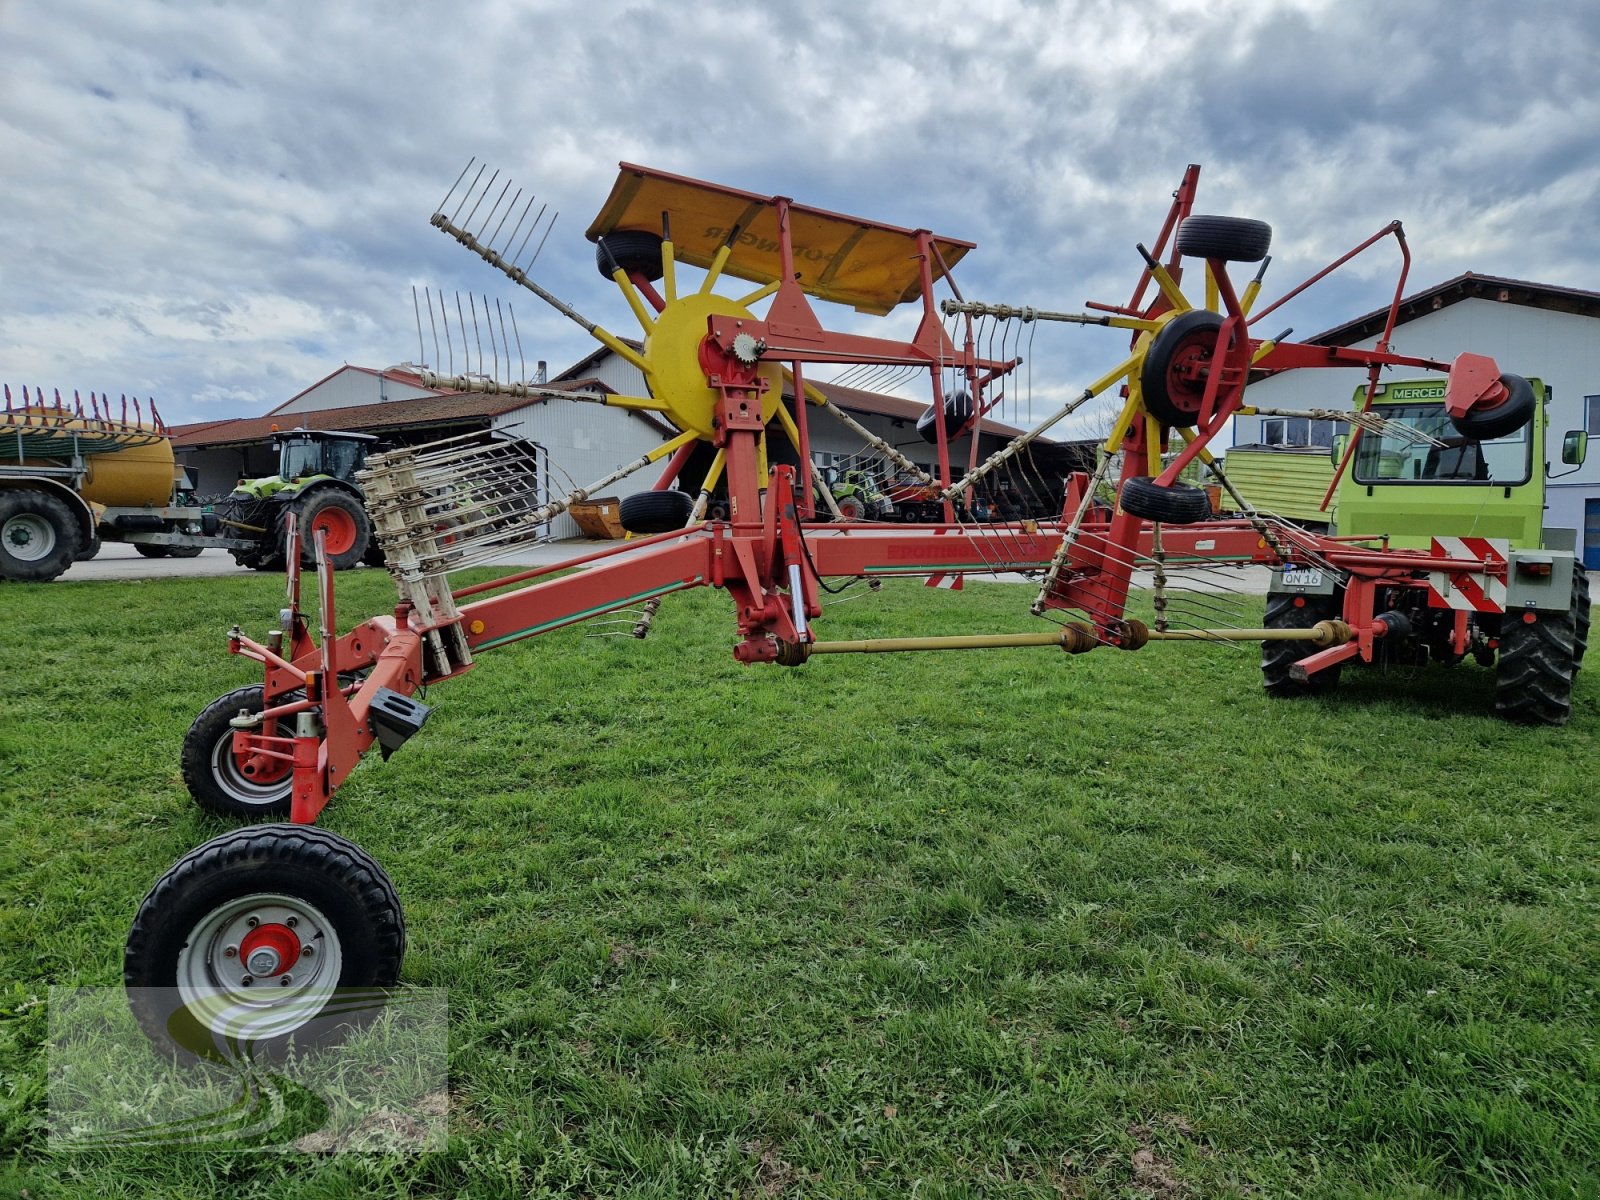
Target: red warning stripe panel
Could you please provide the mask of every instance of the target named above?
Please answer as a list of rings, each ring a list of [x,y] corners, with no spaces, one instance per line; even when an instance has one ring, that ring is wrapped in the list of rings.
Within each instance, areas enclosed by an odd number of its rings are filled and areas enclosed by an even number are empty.
[[[1432,553],[1455,560],[1476,559],[1487,564],[1483,571],[1465,572],[1434,571],[1428,574],[1429,607],[1488,613],[1503,613],[1507,593],[1504,577],[1490,573],[1489,564],[1506,564],[1509,554],[1509,541],[1505,539],[1478,537],[1434,537],[1431,546]]]

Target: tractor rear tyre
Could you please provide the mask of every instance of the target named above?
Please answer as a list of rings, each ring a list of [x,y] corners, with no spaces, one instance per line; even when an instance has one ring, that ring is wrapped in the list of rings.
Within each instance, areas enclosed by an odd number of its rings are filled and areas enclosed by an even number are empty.
[[[79,550],[74,559],[75,562],[85,562],[94,559],[99,553],[102,547],[102,540],[96,532],[89,542]]]
[[[1257,262],[1267,255],[1271,245],[1272,229],[1268,223],[1253,219],[1212,215],[1192,215],[1182,222],[1177,232],[1176,245],[1181,254],[1193,257],[1242,262]]]
[[[245,828],[222,835],[186,854],[156,883],[141,905],[125,945],[124,978],[133,1015],[157,1047],[179,1057],[250,1063],[280,1057],[293,1041],[297,1048],[339,1041],[350,1028],[378,1016],[398,978],[406,943],[403,914],[393,886],[376,862],[353,843],[316,827],[280,824]]]
[[[1494,408],[1483,411],[1470,411],[1459,417],[1451,417],[1452,425],[1465,437],[1479,441],[1486,441],[1505,436],[1527,425],[1534,415],[1537,404],[1531,383],[1523,377],[1511,374],[1502,374],[1499,380],[1509,393],[1507,398]]]
[[[296,514],[300,536],[300,558],[302,567],[315,566],[315,534],[320,530],[323,534],[327,559],[332,569],[339,571],[351,569],[361,564],[372,536],[370,521],[360,501],[347,492],[325,485],[295,502],[291,511]],[[280,536],[280,558],[287,553],[287,513]]]
[[[0,579],[28,582],[45,582],[55,579],[71,566],[79,552],[81,537],[79,525],[65,501],[46,492],[33,490],[0,491]]]
[[[1586,652],[1591,618],[1591,600],[1586,571],[1582,563],[1574,562],[1572,607],[1574,615],[1574,671],[1580,669]]]
[[[1578,644],[1578,614],[1572,607],[1564,612],[1538,611],[1530,624],[1520,614],[1506,613],[1502,620],[1496,678],[1494,713],[1503,719],[1524,724],[1558,726],[1567,724],[1571,715],[1571,689],[1577,666]]]
[[[1170,524],[1187,525],[1211,519],[1213,515],[1209,498],[1203,490],[1184,484],[1175,484],[1170,487],[1160,487],[1147,477],[1134,477],[1124,481],[1118,501],[1123,511],[1153,521]]]
[[[1217,313],[1197,308],[1173,318],[1158,331],[1146,352],[1140,372],[1141,392],[1146,410],[1166,426],[1191,426],[1198,421],[1207,384],[1206,372],[1215,361],[1219,333],[1225,319]]]
[[[686,526],[692,514],[694,502],[687,493],[671,489],[637,493],[623,498],[619,505],[619,520],[625,530],[638,534],[655,534],[675,531]]]
[[[610,280],[613,276],[612,261],[629,275],[639,274],[652,283],[664,276],[663,239],[658,235],[648,231],[620,230],[603,236],[596,244],[596,264],[601,275]]]
[[[1324,694],[1333,690],[1339,682],[1341,666],[1335,665],[1313,674],[1304,682],[1296,681],[1290,674],[1292,666],[1320,649],[1308,642],[1290,641],[1263,641],[1261,666],[1264,688],[1268,695],[1277,698],[1291,698]],[[1267,629],[1310,629],[1320,622],[1340,618],[1342,608],[1339,598],[1277,594],[1268,596],[1264,624]]]
[[[866,521],[870,519],[865,502],[857,496],[846,496],[835,500],[841,518],[846,521],[855,522]]]
[[[259,684],[233,690],[209,704],[196,718],[183,740],[180,756],[181,774],[191,795],[200,808],[226,817],[250,819],[286,819],[290,812],[292,777],[290,766],[278,759],[254,766],[240,766],[233,753],[231,721],[243,711],[254,714],[262,711],[264,690]],[[286,736],[291,732],[280,723],[279,732]]]

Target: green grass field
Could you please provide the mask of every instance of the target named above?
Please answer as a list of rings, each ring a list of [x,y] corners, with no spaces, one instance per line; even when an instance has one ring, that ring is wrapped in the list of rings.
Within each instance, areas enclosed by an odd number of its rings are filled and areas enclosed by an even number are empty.
[[[1336,700],[1278,703],[1261,695],[1254,647],[1169,646],[1068,657],[1052,650],[824,658],[796,671],[735,665],[727,600],[714,592],[670,597],[647,643],[569,630],[488,654],[468,677],[433,690],[431,723],[389,763],[366,762],[321,820],[370,851],[392,875],[408,913],[407,982],[450,989],[450,1150],[423,1157],[192,1152],[48,1153],[44,1135],[45,994],[50,984],[113,986],[136,905],[172,860],[228,827],[195,811],[178,776],[178,744],[196,711],[252,675],[222,644],[235,619],[257,635],[274,623],[282,581],[240,579],[5,587],[0,657],[0,1194],[97,1197],[592,1196],[1589,1196],[1600,1194],[1600,871],[1595,778],[1598,686],[1584,671],[1568,729],[1518,729],[1491,720],[1489,671],[1350,673]],[[828,610],[826,637],[1033,629],[1026,588],[978,584],[957,595],[903,583]],[[345,624],[392,605],[387,577],[367,570],[340,580]]]

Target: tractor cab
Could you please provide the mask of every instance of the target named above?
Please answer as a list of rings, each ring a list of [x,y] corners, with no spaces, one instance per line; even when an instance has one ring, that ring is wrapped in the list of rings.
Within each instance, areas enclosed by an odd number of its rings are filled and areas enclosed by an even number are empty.
[[[1389,422],[1384,432],[1361,436],[1352,463],[1339,483],[1337,533],[1349,536],[1388,536],[1390,545],[1426,549],[1435,536],[1472,536],[1508,539],[1514,547],[1542,546],[1547,464],[1545,458],[1548,388],[1537,378],[1529,380],[1532,393],[1525,420],[1511,428],[1490,428],[1465,434],[1445,411],[1446,379],[1420,380],[1379,385],[1372,408]],[[1562,461],[1569,465],[1581,461],[1584,449],[1572,433],[1562,441]],[[1334,461],[1342,459],[1346,438],[1335,438]],[[1359,408],[1367,397],[1364,385],[1355,391],[1354,406]]]
[[[365,434],[298,429],[276,435],[274,443],[279,455],[279,478],[286,482],[324,475],[347,483],[353,483],[355,474],[364,464],[370,448],[378,438]]]

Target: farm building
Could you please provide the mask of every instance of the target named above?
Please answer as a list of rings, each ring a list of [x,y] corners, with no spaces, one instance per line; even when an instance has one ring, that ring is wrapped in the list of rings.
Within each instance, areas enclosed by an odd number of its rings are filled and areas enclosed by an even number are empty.
[[[1557,445],[1563,432],[1576,429],[1600,435],[1600,293],[1484,275],[1468,273],[1407,297],[1402,303],[1391,348],[1400,353],[1449,361],[1462,350],[1492,355],[1504,370],[1539,379],[1552,389],[1546,446]],[[1336,430],[1332,422],[1280,417],[1242,416],[1235,418],[1229,461],[1254,478],[1255,488],[1240,487],[1256,504],[1284,515],[1314,521],[1322,516],[1304,504],[1318,477],[1325,488],[1333,470],[1327,455],[1306,454],[1307,447],[1331,447]],[[1592,453],[1582,467],[1573,470],[1554,462],[1547,494],[1547,526],[1575,529],[1586,566],[1600,569],[1600,453]],[[1365,377],[1358,371],[1297,371],[1253,383],[1246,394],[1251,405],[1282,409],[1346,408]],[[1372,312],[1306,340],[1314,344],[1372,348],[1381,333],[1387,309]],[[1288,452],[1279,462],[1264,461],[1273,451],[1257,452],[1256,446]]]
[[[197,470],[201,495],[229,492],[239,478],[274,474],[277,468],[271,445],[272,432],[300,427],[376,434],[386,442],[412,444],[489,430],[534,441],[541,450],[540,499],[554,498],[604,475],[661,444],[676,431],[655,414],[591,403],[447,391],[426,386],[411,363],[383,370],[345,365],[263,416],[177,427],[173,442],[183,464]],[[925,469],[934,465],[935,450],[914,427],[927,403],[821,383],[830,400]],[[1040,439],[1003,483],[1038,507],[1059,506],[1064,475],[1084,465],[1083,447]],[[545,385],[557,390],[643,395],[645,383],[636,368],[608,350],[599,350]],[[866,449],[857,435],[815,406],[808,411],[813,460],[821,467],[841,464]],[[986,419],[979,434],[979,461],[1020,431]],[[607,489],[608,494],[627,495],[653,486],[660,469],[645,469]],[[970,460],[971,438],[963,438],[952,447],[952,459],[958,468]],[[579,530],[565,515],[552,523],[551,537],[575,536]]]

